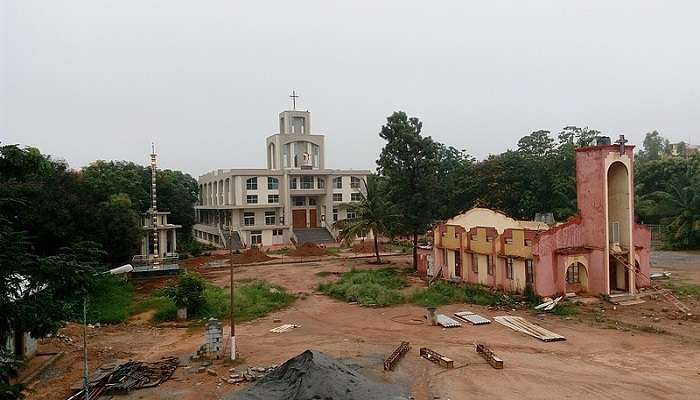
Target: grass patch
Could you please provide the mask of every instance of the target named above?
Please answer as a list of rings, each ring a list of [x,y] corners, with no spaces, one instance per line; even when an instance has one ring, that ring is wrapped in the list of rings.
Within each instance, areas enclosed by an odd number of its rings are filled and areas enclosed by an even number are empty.
[[[402,244],[398,243],[385,243],[381,245],[384,247],[384,251],[391,252],[395,252],[403,254],[411,253],[412,249],[411,245]]]
[[[516,303],[516,299],[511,296],[493,291],[489,288],[483,285],[473,284],[451,284],[447,282],[437,282],[430,287],[425,289],[419,289],[409,296],[409,301],[415,304],[427,307],[430,306],[438,306],[447,304],[464,303],[480,305],[496,306],[497,305],[510,306]]]
[[[444,282],[436,282],[431,287],[424,289],[420,289],[413,292],[409,297],[409,302],[426,307],[436,307],[440,305],[458,303],[464,302],[465,296],[465,292],[463,288]]]
[[[294,302],[296,297],[288,293],[284,288],[261,281],[247,281],[235,289],[235,320],[242,322],[262,317],[272,312],[286,307]],[[203,293],[204,303],[197,315],[188,315],[189,318],[197,318],[206,319],[210,318],[227,319],[229,315],[230,295],[230,289],[207,284]],[[172,321],[176,319],[177,308],[172,298],[163,295],[161,290],[152,296],[134,303],[129,309],[131,314],[136,314],[152,310],[156,311],[152,320],[157,322]]]
[[[383,268],[374,270],[358,270],[354,269],[343,274],[337,282],[327,283],[319,285],[319,291],[331,297],[350,302],[358,302],[364,305],[371,305],[386,306],[396,304],[403,302],[403,295],[398,290],[407,286],[407,281],[405,275],[393,268]]]
[[[667,284],[666,287],[672,291],[675,295],[685,297],[692,297],[700,300],[700,285],[696,284],[682,284],[674,283],[672,284]]]
[[[552,311],[553,314],[561,316],[571,316],[579,314],[579,309],[577,305],[572,303],[568,302],[566,303],[559,303]]]
[[[314,274],[317,276],[320,277],[326,277],[332,274],[332,272],[330,271],[320,271]]]
[[[88,321],[91,323],[104,323],[113,324],[125,322],[129,316],[128,307],[134,295],[134,288],[129,282],[115,277],[109,276],[99,280],[89,293],[88,302]],[[80,309],[82,314],[82,303]]]

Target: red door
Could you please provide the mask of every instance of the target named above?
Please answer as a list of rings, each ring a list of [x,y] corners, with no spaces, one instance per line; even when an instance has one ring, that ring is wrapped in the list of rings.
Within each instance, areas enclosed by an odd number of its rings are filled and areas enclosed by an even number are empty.
[[[292,210],[292,216],[293,228],[306,228],[306,210]]]
[[[317,220],[317,210],[315,209],[310,209],[309,212],[309,218],[310,226],[311,228],[315,228],[318,227]]]

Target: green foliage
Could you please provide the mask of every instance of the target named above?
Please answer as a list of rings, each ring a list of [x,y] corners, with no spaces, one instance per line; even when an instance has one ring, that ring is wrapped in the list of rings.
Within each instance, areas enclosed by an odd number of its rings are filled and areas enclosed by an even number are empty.
[[[438,189],[439,147],[430,137],[422,137],[422,124],[419,119],[414,117],[410,118],[403,112],[399,111],[394,113],[387,118],[387,123],[381,128],[380,137],[387,141],[377,161],[379,174],[389,180],[387,198],[402,212],[402,217],[395,220],[390,230],[396,234],[411,234],[414,238],[414,246],[417,241],[417,235],[424,233],[433,222],[436,216],[439,203],[434,196]],[[414,250],[414,268],[417,268],[417,255]]]
[[[366,237],[371,231],[373,234],[374,249],[377,263],[381,263],[379,252],[378,239],[379,235],[387,233],[389,224],[394,224],[399,214],[395,212],[393,206],[388,202],[385,192],[381,191],[381,186],[379,180],[376,176],[370,175],[366,184],[363,180],[365,190],[358,192],[361,198],[359,202],[356,202],[345,205],[349,212],[353,212],[356,216],[352,219],[345,219],[337,221],[334,225],[340,232],[340,238],[345,245],[350,245],[357,237]]]
[[[0,349],[0,400],[12,400],[23,399],[26,397],[21,393],[26,385],[20,384],[10,384],[10,379],[16,377],[18,371],[22,364],[20,360],[16,359],[12,353],[8,352],[1,348]],[[4,339],[1,336],[0,339]]]
[[[253,281],[236,288],[235,292],[234,313],[236,321],[247,321],[262,317],[272,312],[286,307],[292,304],[296,298],[294,295],[290,294],[282,287],[262,281]]]
[[[262,317],[272,312],[288,306],[296,300],[295,296],[290,294],[282,287],[262,281],[253,280],[236,287],[235,292],[235,320],[242,322]],[[194,312],[188,308],[188,318],[199,318],[206,319],[210,318],[227,319],[229,315],[230,299],[230,289],[216,286],[206,283],[202,293],[203,304]],[[134,303],[130,309],[130,314],[136,314],[151,310],[155,311],[154,320],[158,322],[167,321],[172,321],[176,319],[177,306],[172,297],[173,288],[165,288],[152,296]]]
[[[332,272],[328,271],[320,271],[314,274],[319,277],[324,277],[328,276],[332,274]]]
[[[358,270],[354,269],[343,274],[337,282],[327,283],[319,285],[319,290],[323,293],[331,297],[351,302],[358,302],[364,305],[371,305],[384,306],[402,303],[404,298],[399,290],[407,286],[406,276],[392,267],[374,270]]]
[[[425,307],[436,307],[440,305],[459,303],[464,302],[465,296],[465,292],[463,288],[444,282],[436,282],[428,288],[415,291],[410,297],[410,302]]]
[[[132,300],[134,293],[133,285],[126,281],[117,277],[108,276],[98,280],[89,290],[88,301],[88,322],[93,323],[99,322],[104,323],[113,324],[125,322],[128,318],[129,314],[129,306]],[[79,309],[77,316],[79,320],[82,319],[82,303],[80,301],[73,309]]]
[[[579,307],[571,302],[562,302],[557,305],[552,311],[553,314],[561,316],[571,316],[575,315],[579,313]]]
[[[536,292],[532,286],[528,284],[525,288],[524,293],[523,291],[523,296],[525,300],[529,305],[534,306],[538,305],[542,303],[540,296],[538,296]]]
[[[649,165],[643,164],[639,165],[637,169],[641,176],[641,181],[638,185],[638,192],[640,197],[638,208],[639,212],[647,221],[667,224],[667,233],[664,239],[667,246],[672,249],[689,249],[700,248],[700,155],[695,155],[686,159],[676,158],[649,161]],[[674,173],[661,177],[658,169],[654,173],[649,172],[655,167],[667,167]],[[649,182],[651,177],[655,179],[662,179],[663,183]],[[657,189],[652,192],[644,194],[639,193],[652,189]]]
[[[207,283],[199,274],[189,272],[180,275],[177,282],[174,286],[170,286],[163,289],[163,295],[171,298],[177,307],[187,307],[188,314],[197,315],[201,312],[206,303],[206,299],[204,294]]]
[[[692,297],[700,300],[700,285],[696,284],[688,283],[670,283],[665,285],[665,286],[673,291],[676,295],[684,297]]]

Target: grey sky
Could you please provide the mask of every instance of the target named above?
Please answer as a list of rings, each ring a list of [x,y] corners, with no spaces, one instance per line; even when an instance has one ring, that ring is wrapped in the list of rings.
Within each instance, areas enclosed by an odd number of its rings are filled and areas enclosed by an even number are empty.
[[[182,169],[196,176],[214,168],[265,167],[264,137],[277,131],[277,112],[290,107],[289,92],[295,88],[301,95],[298,108],[312,111],[312,130],[326,135],[328,167],[373,168],[383,142],[377,134],[387,115],[398,108],[423,119],[425,133],[444,143],[464,149],[479,158],[514,147],[519,137],[538,129],[557,131],[565,125],[589,126],[612,136],[623,133],[639,146],[645,132],[656,129],[673,141],[700,141],[700,1],[407,1],[356,0],[340,2],[325,0],[266,1],[84,0],[0,0],[0,142],[33,145],[78,167],[97,159],[125,159],[145,163],[151,140],[157,143],[162,167]]]

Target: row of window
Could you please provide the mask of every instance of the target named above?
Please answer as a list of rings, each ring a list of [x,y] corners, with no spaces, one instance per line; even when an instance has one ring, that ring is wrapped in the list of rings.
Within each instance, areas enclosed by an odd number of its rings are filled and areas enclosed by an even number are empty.
[[[526,283],[530,284],[534,283],[534,265],[533,260],[525,260],[525,267]],[[513,266],[514,258],[508,257],[505,264],[505,273],[507,279],[512,280],[513,278]],[[492,262],[492,256],[486,254],[487,272],[488,275],[493,276],[494,274],[494,265]],[[474,253],[472,255],[472,273],[478,273],[478,254]]]
[[[279,195],[277,194],[269,194],[267,199],[267,203],[272,204],[274,204],[279,203]],[[246,203],[249,204],[258,204],[258,195],[247,195],[246,198]]]
[[[301,176],[300,178],[296,177],[292,177],[290,181],[290,189],[314,189],[314,176]],[[267,177],[267,190],[279,190],[279,178]],[[246,180],[246,190],[258,190],[258,177],[251,177]],[[354,189],[360,189],[360,178],[356,177],[351,177],[351,182],[350,187]],[[333,188],[338,189],[342,189],[342,177],[333,178]],[[317,180],[317,188],[321,189],[325,188],[325,179],[319,178]]]
[[[251,232],[251,245],[261,245],[262,243],[262,231],[256,230],[252,231]],[[273,229],[272,231],[272,235],[275,236],[282,236],[283,234],[283,230],[281,229]]]
[[[279,190],[279,178],[269,177],[267,179],[267,190]],[[246,190],[258,190],[258,177],[253,177],[246,180]]]
[[[294,206],[301,206],[310,205],[312,206],[317,204],[315,198],[308,198],[308,205],[304,197],[293,197],[292,202]],[[259,204],[259,199],[258,195],[246,195],[246,204]],[[275,204],[279,203],[279,194],[269,194],[267,198],[267,204]],[[343,193],[333,193],[333,202],[343,202]],[[362,200],[362,195],[359,193],[351,193],[351,198],[350,200],[354,202]]]
[[[264,216],[265,220],[265,225],[275,225],[277,219],[275,211],[266,211]],[[255,212],[244,212],[244,225],[249,226],[255,225]]]

